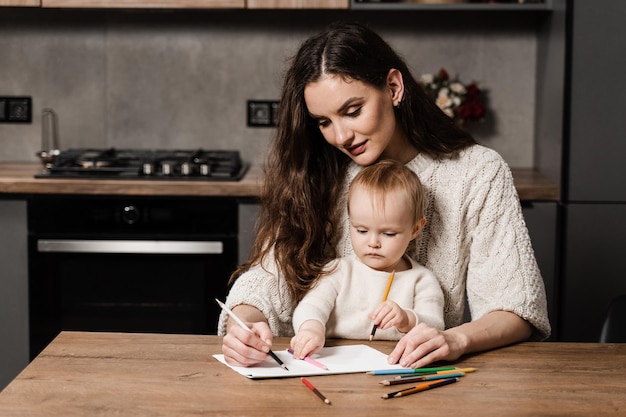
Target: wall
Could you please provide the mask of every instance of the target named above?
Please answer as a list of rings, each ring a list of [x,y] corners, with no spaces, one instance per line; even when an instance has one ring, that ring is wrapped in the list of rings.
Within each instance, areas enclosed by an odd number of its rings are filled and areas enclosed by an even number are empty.
[[[287,60],[308,34],[337,19],[354,19],[369,23],[391,42],[408,61],[415,74],[434,72],[444,66],[452,75],[459,74],[464,82],[475,80],[488,90],[489,106],[496,111],[487,122],[472,129],[479,141],[497,149],[513,167],[533,167],[534,146],[535,76],[538,20],[542,17],[529,12],[454,12],[242,11],[129,11],[22,9],[0,8],[0,95],[25,95],[33,97],[33,124],[0,124],[0,161],[36,161],[35,152],[41,149],[41,110],[51,106],[59,115],[60,147],[238,148],[247,161],[262,162],[272,128],[246,128],[246,99],[278,99],[281,79]]]

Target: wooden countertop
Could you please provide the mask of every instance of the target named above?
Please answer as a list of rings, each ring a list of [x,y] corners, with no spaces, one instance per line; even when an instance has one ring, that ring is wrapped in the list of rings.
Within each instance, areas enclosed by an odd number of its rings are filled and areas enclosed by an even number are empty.
[[[183,181],[173,180],[169,181],[147,180],[71,179],[39,179],[34,177],[42,168],[40,163],[0,163],[0,194],[60,194],[111,195],[168,196],[214,196],[259,197],[262,180],[262,170],[260,165],[252,165],[241,181]],[[559,185],[548,180],[539,173],[531,169],[512,169],[515,182],[521,201],[559,201]]]
[[[258,197],[262,179],[262,170],[260,166],[252,165],[240,181],[195,181],[173,180],[136,180],[126,179],[122,180],[108,179],[43,179],[33,177],[44,168],[38,163],[0,163],[0,194],[60,194],[83,195],[124,195],[147,196],[215,196],[238,197]]]
[[[626,412],[626,344],[566,343],[548,342],[524,343],[462,358],[453,364],[460,367],[476,367],[477,371],[466,375],[455,384],[401,398],[383,400],[380,395],[408,387],[404,385],[384,386],[378,382],[387,378],[363,373],[311,377],[307,378],[333,402],[327,406],[296,378],[253,380],[245,378],[214,359],[211,355],[222,352],[220,336],[69,332],[63,332],[0,393],[0,413],[3,417],[84,416],[290,416],[463,416],[623,416]],[[395,342],[373,341],[371,346],[385,353],[391,352]],[[273,349],[277,351],[288,348],[288,338],[276,338]],[[331,340],[327,345],[366,343],[366,341]]]

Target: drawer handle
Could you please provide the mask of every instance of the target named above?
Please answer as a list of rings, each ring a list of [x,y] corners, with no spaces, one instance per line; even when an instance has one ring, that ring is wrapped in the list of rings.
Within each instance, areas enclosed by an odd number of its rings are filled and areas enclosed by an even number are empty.
[[[219,241],[174,241],[152,240],[74,240],[60,239],[48,240],[42,239],[37,241],[37,246],[38,252],[48,252],[52,253],[59,252],[82,253],[130,254],[223,254],[223,242]]]

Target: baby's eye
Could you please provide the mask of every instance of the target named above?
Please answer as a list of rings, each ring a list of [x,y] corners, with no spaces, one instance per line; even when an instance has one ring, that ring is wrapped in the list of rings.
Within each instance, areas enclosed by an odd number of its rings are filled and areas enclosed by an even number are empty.
[[[388,237],[392,237],[396,236],[397,233],[393,232],[385,232],[384,235]]]
[[[356,231],[357,229],[357,233],[362,234],[368,233],[367,232],[367,230],[365,229],[357,228]]]

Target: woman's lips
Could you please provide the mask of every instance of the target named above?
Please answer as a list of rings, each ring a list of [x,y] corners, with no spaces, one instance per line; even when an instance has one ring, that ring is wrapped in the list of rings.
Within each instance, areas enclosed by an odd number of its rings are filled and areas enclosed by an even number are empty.
[[[349,147],[351,148],[346,148],[351,155],[358,155],[364,152],[365,151],[365,147],[366,141],[355,146]]]

